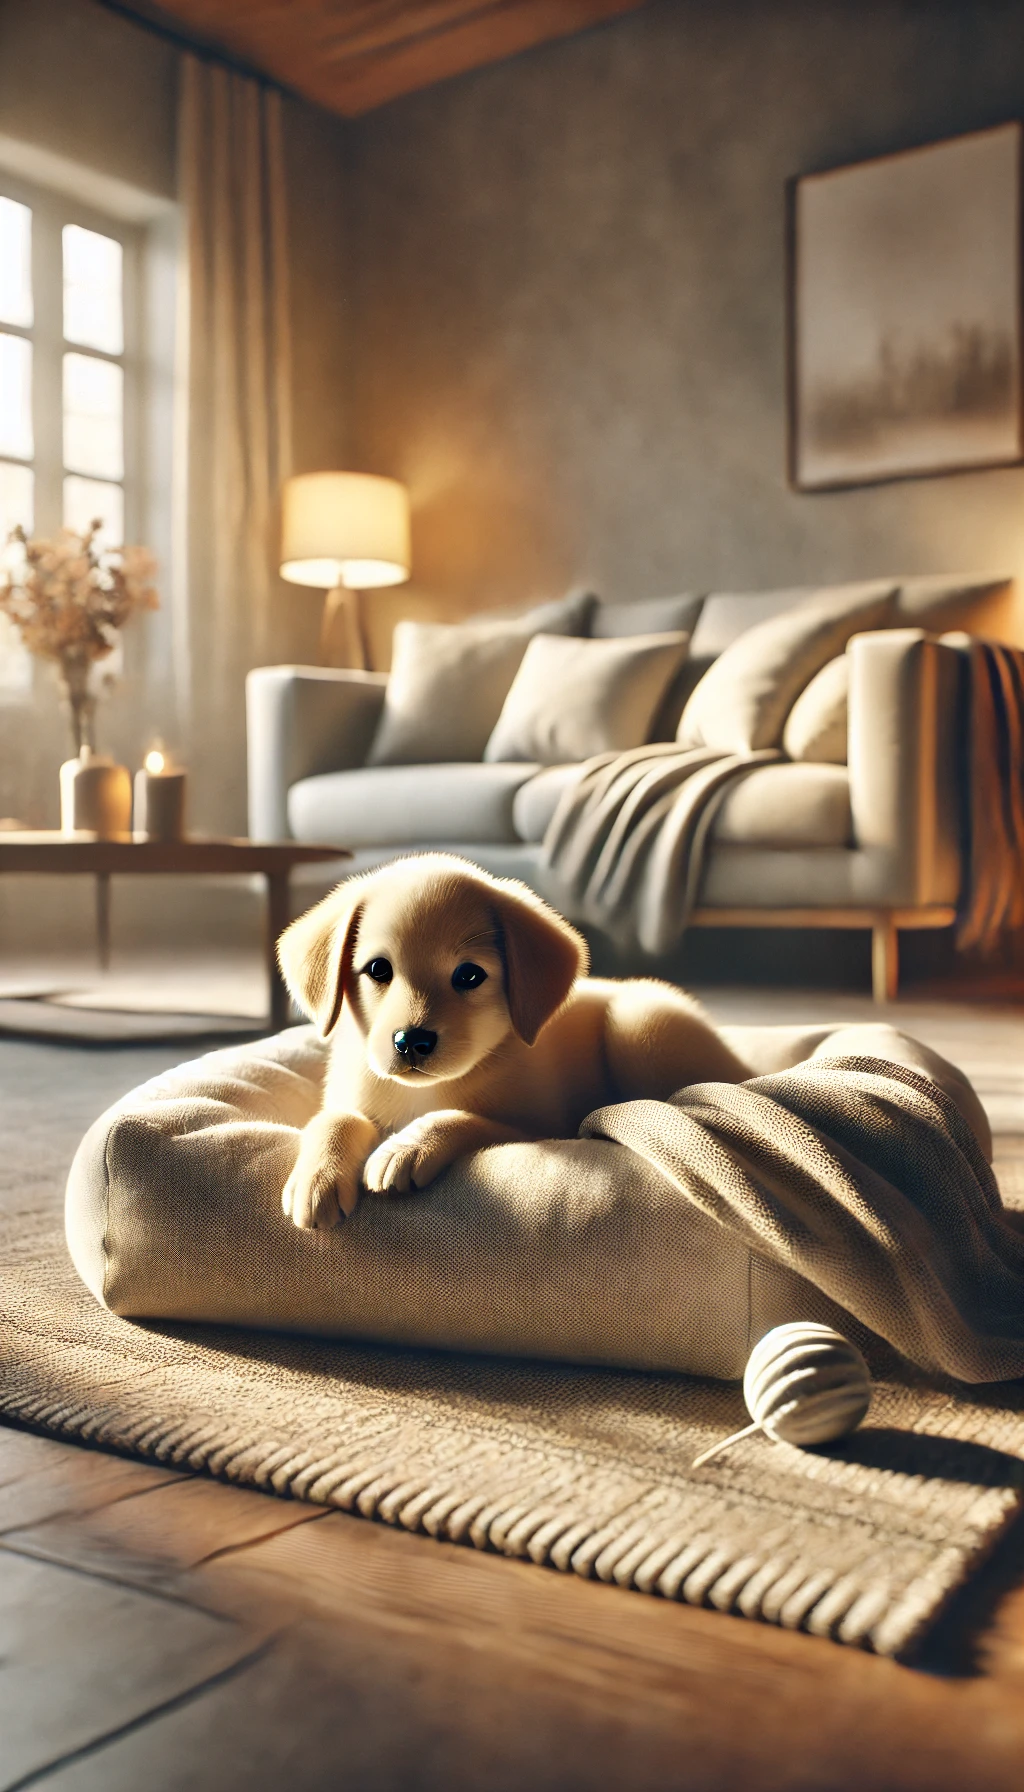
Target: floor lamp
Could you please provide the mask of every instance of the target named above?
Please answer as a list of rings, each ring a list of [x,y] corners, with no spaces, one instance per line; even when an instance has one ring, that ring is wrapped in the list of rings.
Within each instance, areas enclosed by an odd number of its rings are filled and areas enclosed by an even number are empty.
[[[368,669],[368,654],[360,607],[360,592],[405,582],[410,574],[410,536],[408,492],[399,481],[374,475],[340,471],[298,475],[286,481],[282,496],[281,577],[289,582],[319,588],[326,592],[321,628],[320,661],[327,665],[339,616],[345,621],[346,665]]]

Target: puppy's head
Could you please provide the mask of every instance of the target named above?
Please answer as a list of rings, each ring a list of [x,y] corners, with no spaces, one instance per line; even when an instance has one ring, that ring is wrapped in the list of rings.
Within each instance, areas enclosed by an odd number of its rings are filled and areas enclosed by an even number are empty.
[[[421,1078],[443,1081],[465,1076],[512,1032],[528,1045],[564,1003],[576,979],[587,969],[587,949],[579,934],[523,884],[498,878],[449,855],[424,853],[348,880],[284,932],[277,948],[287,987],[327,1038],[334,1030],[346,1001],[365,1037],[368,1065],[378,1076],[398,1080]]]

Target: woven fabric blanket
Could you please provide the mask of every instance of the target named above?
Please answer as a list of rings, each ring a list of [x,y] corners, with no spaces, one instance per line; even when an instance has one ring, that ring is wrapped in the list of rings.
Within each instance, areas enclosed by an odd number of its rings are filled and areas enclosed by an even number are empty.
[[[669,950],[680,940],[700,890],[706,842],[721,803],[737,781],[759,766],[784,757],[773,748],[738,755],[704,747],[685,749],[671,744],[658,743],[626,752],[601,754],[587,761],[561,798],[545,834],[544,856],[570,894],[574,911],[615,937],[637,942],[653,956]]]
[[[636,1101],[600,1110],[584,1121],[583,1135],[613,1139],[640,1155],[702,1212],[745,1239],[756,1252],[799,1274],[919,1366],[974,1383],[1024,1376],[1024,1239],[1006,1216],[994,1175],[964,1114],[931,1078],[908,1066],[870,1058],[815,1057],[785,1072],[741,1084],[686,1087],[669,1103]]]

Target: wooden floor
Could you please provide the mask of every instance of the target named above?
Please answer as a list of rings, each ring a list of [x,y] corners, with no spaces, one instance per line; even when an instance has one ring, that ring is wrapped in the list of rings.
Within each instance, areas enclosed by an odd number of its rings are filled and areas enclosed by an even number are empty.
[[[401,1533],[361,1520],[91,1452],[0,1426],[0,1788],[43,1785],[52,1792],[193,1792],[419,1788],[602,1792],[699,1788],[703,1792],[901,1792],[1019,1792],[1024,1783],[1024,1533],[1013,1534],[942,1626],[920,1667],[909,1669],[819,1641]],[[975,1075],[1001,1129],[1024,1130],[1024,1026],[1020,1010],[910,1003],[892,1017],[956,1057]],[[721,1019],[825,1018],[865,1012],[860,1000],[732,994],[711,1000]],[[117,1054],[83,1053],[82,1114],[117,1073]]]

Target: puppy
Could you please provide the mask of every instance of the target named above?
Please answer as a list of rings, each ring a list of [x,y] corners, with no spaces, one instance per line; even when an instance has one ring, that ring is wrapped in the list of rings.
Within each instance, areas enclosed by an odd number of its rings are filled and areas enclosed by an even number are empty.
[[[641,1097],[664,1099],[692,1081],[741,1081],[750,1074],[689,996],[657,980],[589,980],[587,947],[580,934],[522,883],[492,876],[453,856],[424,853],[349,879],[283,932],[277,951],[287,986],[331,1044],[322,1110],[303,1130],[298,1159],[282,1195],[284,1211],[301,1228],[329,1228],[354,1211],[362,1187],[379,1195],[423,1188],[457,1157],[493,1143],[575,1136],[585,1115],[603,1105]]]

